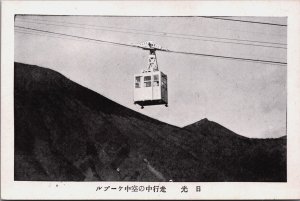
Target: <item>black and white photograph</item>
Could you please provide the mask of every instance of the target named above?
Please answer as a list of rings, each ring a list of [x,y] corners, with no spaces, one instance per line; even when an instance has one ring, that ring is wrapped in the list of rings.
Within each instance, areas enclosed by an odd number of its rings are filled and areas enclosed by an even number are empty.
[[[290,46],[288,38],[289,18],[283,15],[272,16],[248,15],[207,15],[203,14],[181,15],[146,15],[84,14],[60,14],[17,12],[13,16],[13,33],[12,90],[13,100],[11,109],[13,122],[11,147],[13,168],[11,172],[13,182],[28,182],[32,184],[47,184],[52,190],[65,188],[69,183],[94,185],[89,189],[98,194],[127,192],[164,194],[170,192],[168,185],[179,185],[178,194],[200,193],[206,189],[204,183],[225,185],[232,183],[267,185],[286,185],[294,179],[288,173],[288,161],[294,159],[286,152],[295,148],[286,141],[296,135],[288,129],[289,111],[288,99],[290,91],[288,53]]]
[[[15,159],[14,180],[61,181],[151,181],[222,182],[229,181],[286,182],[286,116],[287,36],[287,17],[212,17],[204,16],[182,17],[163,17],[67,16],[59,16],[15,15],[15,22],[14,106],[15,122]]]

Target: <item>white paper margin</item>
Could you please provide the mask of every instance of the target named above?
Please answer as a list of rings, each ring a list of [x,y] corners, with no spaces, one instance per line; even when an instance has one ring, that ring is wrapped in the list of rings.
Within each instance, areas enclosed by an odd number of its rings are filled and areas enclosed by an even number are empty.
[[[1,32],[1,157],[1,199],[7,199],[300,199],[300,193],[300,109],[299,105],[300,101],[300,22],[300,1],[282,1],[138,1],[72,1],[2,1]],[[172,183],[168,182],[94,182],[28,182],[14,181],[14,127],[13,100],[14,38],[14,14],[72,15],[106,15],[139,16],[252,16],[277,16],[288,17],[288,78],[287,130],[287,162],[288,166],[287,182],[277,183],[265,182],[187,182],[183,183],[177,182]],[[119,184],[123,186],[130,185],[146,185],[150,184],[165,185],[168,193],[134,193],[107,191],[96,191],[97,186],[111,185],[115,186]],[[192,192],[186,193],[180,193],[180,187],[186,184]],[[196,193],[194,189],[199,185],[203,191]]]

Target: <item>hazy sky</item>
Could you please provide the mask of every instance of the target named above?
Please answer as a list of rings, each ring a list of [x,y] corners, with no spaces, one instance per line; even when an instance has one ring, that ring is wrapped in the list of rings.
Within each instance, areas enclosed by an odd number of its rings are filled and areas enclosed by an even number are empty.
[[[24,30],[17,28],[15,32],[15,61],[47,67],[57,71],[74,81],[95,91],[129,108],[149,116],[180,127],[193,123],[204,118],[217,122],[239,134],[250,137],[277,137],[286,135],[286,80],[287,66],[283,65],[266,64],[242,61],[161,52],[157,52],[158,65],[160,70],[168,75],[169,107],[161,106],[150,106],[143,109],[133,103],[133,75],[146,67],[148,52],[141,49],[120,46],[52,35]],[[104,40],[131,44],[151,40],[168,49],[173,50],[218,55],[286,62],[287,53],[286,46],[277,43],[287,44],[287,27],[262,24],[223,20],[199,17],[111,17],[89,16],[17,16],[15,25]],[[231,19],[287,24],[286,18],[235,17]],[[200,36],[246,40],[242,41],[198,37]],[[183,34],[179,38],[161,32]],[[253,43],[249,40],[269,43]],[[234,43],[246,43],[251,45],[232,44]]]

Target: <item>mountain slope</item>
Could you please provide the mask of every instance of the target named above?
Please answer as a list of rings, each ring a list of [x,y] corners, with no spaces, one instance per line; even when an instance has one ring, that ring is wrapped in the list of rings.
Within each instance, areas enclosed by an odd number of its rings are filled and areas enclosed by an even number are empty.
[[[211,156],[214,156],[213,162],[218,164],[218,169],[222,169],[225,181],[232,181],[232,179],[237,177],[244,181],[245,179],[247,181],[249,177],[253,178],[253,177],[257,178],[256,181],[269,181],[269,179],[276,181],[282,181],[286,180],[286,137],[283,137],[275,139],[253,139],[242,136],[235,133],[215,122],[204,119],[193,124],[184,127],[184,129],[194,133],[196,135],[206,136],[202,140],[194,139],[194,144],[201,144],[203,149]]]
[[[135,112],[69,80],[57,72],[44,68],[19,63],[15,63],[15,180],[57,180],[61,181],[86,180],[167,181],[171,179],[175,181],[286,181],[286,139],[255,140],[240,136],[213,122],[205,123],[199,126],[199,123],[182,128],[175,127]]]

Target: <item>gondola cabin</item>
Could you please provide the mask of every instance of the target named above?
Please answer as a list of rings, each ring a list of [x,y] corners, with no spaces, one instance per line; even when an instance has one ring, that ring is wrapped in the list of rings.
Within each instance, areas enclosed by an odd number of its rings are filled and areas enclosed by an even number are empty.
[[[151,41],[148,41],[136,46],[138,46],[145,50],[149,50],[150,52],[148,59],[147,68],[140,73],[134,75],[134,104],[137,104],[144,108],[144,106],[155,105],[159,105],[163,104],[168,107],[168,98],[167,79],[167,75],[159,71],[157,61],[155,50],[159,50],[164,51],[162,47],[155,44]]]
[[[167,75],[160,71],[155,71],[153,72],[146,72],[139,74],[135,74],[134,77],[134,104],[138,104],[139,105],[143,108],[143,106],[156,105],[158,105],[163,104],[167,106],[168,104],[168,100],[167,79]]]

